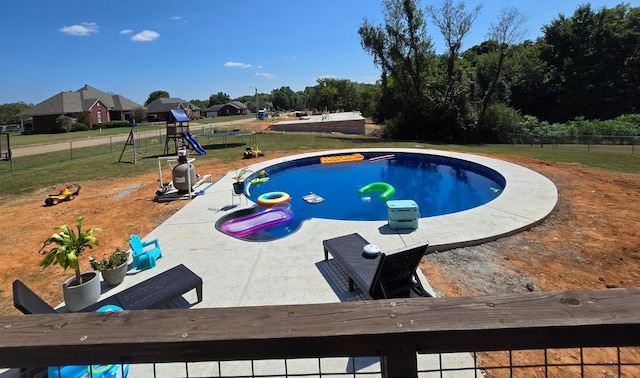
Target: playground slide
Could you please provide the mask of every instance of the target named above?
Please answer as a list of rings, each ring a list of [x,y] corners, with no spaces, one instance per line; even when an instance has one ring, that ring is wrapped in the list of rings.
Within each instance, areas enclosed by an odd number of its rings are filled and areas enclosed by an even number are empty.
[[[184,133],[185,138],[189,144],[197,153],[201,155],[205,155],[207,153],[206,152],[197,141],[190,133]]]
[[[289,222],[293,217],[294,215],[288,206],[277,206],[258,213],[230,220],[224,223],[220,228],[221,231],[236,237],[244,237],[260,230]]]

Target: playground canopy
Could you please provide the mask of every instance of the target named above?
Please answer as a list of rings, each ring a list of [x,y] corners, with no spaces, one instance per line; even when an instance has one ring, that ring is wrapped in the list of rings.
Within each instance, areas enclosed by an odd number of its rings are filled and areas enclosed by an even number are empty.
[[[192,120],[186,115],[184,110],[171,110],[171,113],[177,122],[189,122]]]

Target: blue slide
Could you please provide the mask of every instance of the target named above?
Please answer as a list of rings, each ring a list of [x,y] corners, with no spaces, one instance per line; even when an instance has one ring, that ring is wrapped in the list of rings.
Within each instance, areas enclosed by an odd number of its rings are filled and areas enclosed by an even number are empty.
[[[199,154],[202,155],[206,155],[206,152],[197,141],[190,133],[183,133],[184,137],[192,148]]]

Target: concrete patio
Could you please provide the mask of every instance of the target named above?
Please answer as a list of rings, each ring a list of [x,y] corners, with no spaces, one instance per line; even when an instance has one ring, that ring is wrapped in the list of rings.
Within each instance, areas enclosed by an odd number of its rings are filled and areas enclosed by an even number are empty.
[[[420,219],[418,229],[411,232],[390,230],[384,221],[361,222],[314,219],[305,221],[297,231],[281,239],[262,242],[247,242],[224,234],[215,229],[215,223],[220,217],[244,207],[251,206],[252,202],[233,196],[231,172],[212,184],[204,184],[204,194],[195,198],[169,219],[148,235],[141,235],[145,240],[158,238],[163,252],[155,269],[130,273],[123,284],[103,294],[107,296],[182,263],[204,279],[204,300],[194,308],[326,303],[362,300],[363,296],[357,291],[349,293],[345,276],[331,261],[324,261],[322,241],[337,236],[357,232],[384,251],[410,245],[427,239],[430,243],[429,251],[437,251],[485,242],[526,229],[544,220],[555,207],[558,197],[556,188],[550,180],[526,168],[502,161],[485,157],[448,152],[417,149],[402,149],[403,152],[430,153],[470,160],[487,166],[501,173],[506,179],[507,184],[500,196],[486,205],[459,213]],[[251,367],[249,362],[234,362],[220,363],[188,363],[188,376],[216,376],[220,370],[225,375],[249,374]],[[346,358],[322,359],[323,371],[346,373],[355,368],[358,372],[379,371],[379,360],[373,357],[353,360]],[[155,373],[159,377],[185,376],[185,363],[156,364]],[[259,366],[261,374],[284,375],[284,361],[257,361],[254,370]],[[288,361],[287,371],[314,373],[318,367],[318,360]],[[469,354],[452,354],[446,356],[444,363],[451,367],[473,367],[474,362]],[[263,160],[250,167],[255,172],[274,164],[303,157],[321,156],[327,153],[313,153],[272,160]],[[147,376],[154,374],[152,365],[131,366],[130,377]],[[419,356],[419,368],[438,366],[435,356]],[[366,149],[383,153],[399,152],[399,149]],[[456,372],[455,376],[475,376],[475,371]],[[362,150],[342,150],[330,152],[352,153]],[[422,276],[424,286],[430,291],[426,277]],[[196,295],[190,293],[185,299],[193,301]]]

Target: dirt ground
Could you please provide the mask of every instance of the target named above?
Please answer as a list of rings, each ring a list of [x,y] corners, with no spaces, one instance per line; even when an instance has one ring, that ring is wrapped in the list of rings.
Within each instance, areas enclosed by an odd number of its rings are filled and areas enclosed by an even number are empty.
[[[424,259],[422,268],[432,286],[444,296],[456,296],[515,292],[640,287],[640,241],[638,226],[640,222],[640,175],[616,173],[587,168],[574,164],[552,163],[514,156],[492,156],[497,158],[525,166],[544,175],[554,182],[559,192],[559,203],[552,216],[542,224],[522,233],[479,246],[432,254]],[[3,221],[0,233],[0,314],[19,314],[13,307],[11,283],[18,277],[53,306],[61,300],[61,283],[72,274],[54,266],[44,270],[38,267],[42,243],[53,231],[53,227],[64,224],[73,225],[77,217],[85,216],[85,227],[101,227],[105,232],[100,235],[100,244],[87,254],[100,258],[118,247],[128,249],[128,236],[133,233],[146,235],[184,205],[186,201],[154,203],[152,199],[157,188],[157,173],[153,172],[138,177],[98,182],[82,182],[82,191],[75,200],[44,208],[44,199],[47,194],[56,192],[58,188],[48,187],[0,205]],[[211,172],[216,179],[231,170],[232,166],[207,162],[198,166],[198,172]],[[280,157],[286,153],[270,152],[266,158]],[[87,258],[81,259],[85,269],[89,268]],[[239,164],[248,164],[254,161],[242,161],[239,156]]]

